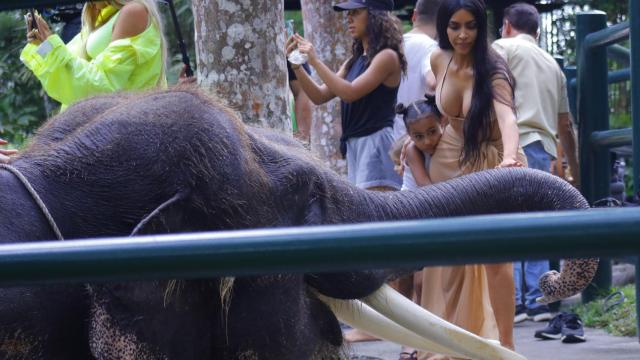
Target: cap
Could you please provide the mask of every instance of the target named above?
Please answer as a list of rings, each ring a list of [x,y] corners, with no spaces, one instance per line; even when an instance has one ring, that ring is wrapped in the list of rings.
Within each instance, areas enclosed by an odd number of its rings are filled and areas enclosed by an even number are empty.
[[[394,3],[393,0],[350,0],[348,1],[342,2],[333,6],[335,11],[342,11],[355,9],[362,8],[366,8],[380,10],[392,11],[394,7]]]

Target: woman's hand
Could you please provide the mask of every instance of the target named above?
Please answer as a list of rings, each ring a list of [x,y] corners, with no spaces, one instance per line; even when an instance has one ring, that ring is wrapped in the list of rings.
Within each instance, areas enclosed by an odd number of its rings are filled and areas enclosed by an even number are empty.
[[[500,168],[519,167],[524,167],[524,163],[523,165],[521,162],[514,158],[506,158],[495,168]]]
[[[17,150],[8,149],[10,150],[2,149],[0,149],[0,163],[9,163],[10,159],[9,156],[17,154]],[[8,143],[4,140],[0,139],[0,145],[5,145]]]
[[[179,74],[178,84],[191,84],[195,83],[197,79],[196,76],[187,76],[187,66],[185,63],[182,68]]]
[[[295,35],[292,35],[286,40],[285,45],[285,55],[288,57],[293,50],[297,47],[297,42],[295,38]]]
[[[39,15],[35,15],[35,23],[38,26],[34,26],[34,23],[31,14],[27,14],[27,41],[35,45],[38,45],[45,41],[52,33],[49,26],[45,20]]]
[[[303,54],[306,54],[308,57],[308,61],[312,66],[317,59],[316,53],[313,44],[298,34],[294,34],[295,42],[296,40],[298,50]]]
[[[288,58],[292,51],[296,49],[297,47],[297,42],[295,38],[295,34],[290,37],[287,40],[285,44],[285,56],[288,60]],[[299,69],[301,65],[298,65],[290,63],[291,69],[295,70]]]

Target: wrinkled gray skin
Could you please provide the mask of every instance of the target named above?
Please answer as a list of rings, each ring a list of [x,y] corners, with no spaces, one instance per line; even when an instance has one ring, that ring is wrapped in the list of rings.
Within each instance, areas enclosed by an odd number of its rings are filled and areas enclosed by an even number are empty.
[[[41,196],[67,239],[128,235],[140,220],[177,193],[181,198],[144,229],[146,233],[158,233],[363,222],[479,214],[587,208],[587,204],[577,191],[561,180],[541,172],[522,169],[486,171],[412,192],[376,193],[357,189],[311,158],[293,140],[269,131],[245,127],[228,108],[194,90],[180,89],[136,95],[111,95],[82,101],[46,123],[13,165],[23,172]],[[172,287],[165,281],[0,289],[0,357],[14,359],[119,359],[332,359],[338,356],[342,340],[338,322],[330,310],[309,291],[310,285],[327,296],[349,299],[364,297],[380,287],[390,274],[387,270],[325,274],[285,275],[236,278],[227,301],[222,301],[221,288],[230,284],[220,279],[182,280]],[[0,170],[0,240],[4,243],[47,240],[55,237],[38,208],[12,174]]]

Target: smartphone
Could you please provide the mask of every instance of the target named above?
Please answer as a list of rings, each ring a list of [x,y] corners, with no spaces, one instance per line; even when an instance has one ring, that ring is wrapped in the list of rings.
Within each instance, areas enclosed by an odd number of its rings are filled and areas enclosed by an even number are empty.
[[[29,9],[29,13],[31,16],[31,22],[28,22],[28,27],[29,27],[28,31],[30,31],[35,28],[36,29],[38,29],[38,26],[36,21],[35,10],[32,8]]]
[[[286,20],[286,26],[287,36],[290,37],[294,35],[295,33],[294,20],[292,19],[288,20]]]

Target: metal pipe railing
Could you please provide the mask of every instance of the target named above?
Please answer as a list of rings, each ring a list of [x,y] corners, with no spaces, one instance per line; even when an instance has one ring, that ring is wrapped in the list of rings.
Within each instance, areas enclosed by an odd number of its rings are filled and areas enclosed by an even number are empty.
[[[608,88],[609,78],[606,47],[626,39],[630,36],[630,21],[607,27],[606,14],[600,11],[590,11],[578,14],[577,19],[576,34],[578,61],[577,92],[581,175],[581,189],[585,197],[591,204],[600,199],[607,197],[610,193],[610,182],[611,172],[609,152],[593,146],[592,137],[594,132],[599,132],[596,136],[596,140],[603,141],[602,136],[609,134],[609,119]],[[611,285],[611,267],[610,260],[604,258],[593,281],[599,289],[608,289]],[[594,288],[589,288],[583,292],[583,300],[587,302],[595,299],[598,295]]]
[[[633,129],[633,139],[634,143],[633,150],[633,157],[634,161],[633,172],[634,193],[637,197],[640,193],[640,3],[636,0],[629,0],[629,15],[631,47],[630,51],[631,65],[631,106]],[[637,328],[640,336],[640,257],[638,257],[636,263],[636,306]]]
[[[599,150],[608,149],[627,145],[631,145],[633,140],[633,132],[631,128],[624,129],[619,129],[603,131],[595,131],[591,134],[590,139],[592,146]]]
[[[608,84],[613,84],[628,81],[631,79],[631,75],[630,68],[626,68],[624,69],[616,70],[608,72],[607,76],[607,80]],[[577,87],[577,78],[573,78],[569,80],[569,87]]]
[[[584,40],[585,52],[593,49],[605,47],[619,42],[628,39],[630,35],[630,24],[628,20],[608,27],[602,28],[601,30],[589,33]]]
[[[80,282],[112,280],[194,278],[300,272],[319,272],[382,268],[417,268],[428,265],[499,262],[527,259],[640,254],[640,208],[610,208],[573,211],[478,216],[399,222],[325,226],[153,236],[131,238],[25,243],[0,246],[0,286],[61,282]]]
[[[627,48],[618,44],[615,44],[608,47],[607,50],[608,58],[613,60],[617,62],[620,66],[626,67],[630,66],[630,49]]]
[[[633,168],[633,172],[634,192],[636,195],[640,194],[640,5],[637,1],[629,0],[629,9],[630,13],[629,18],[631,33],[631,58],[631,64],[630,68],[631,76],[631,108],[633,128],[633,136],[634,142],[633,157],[635,161]]]

